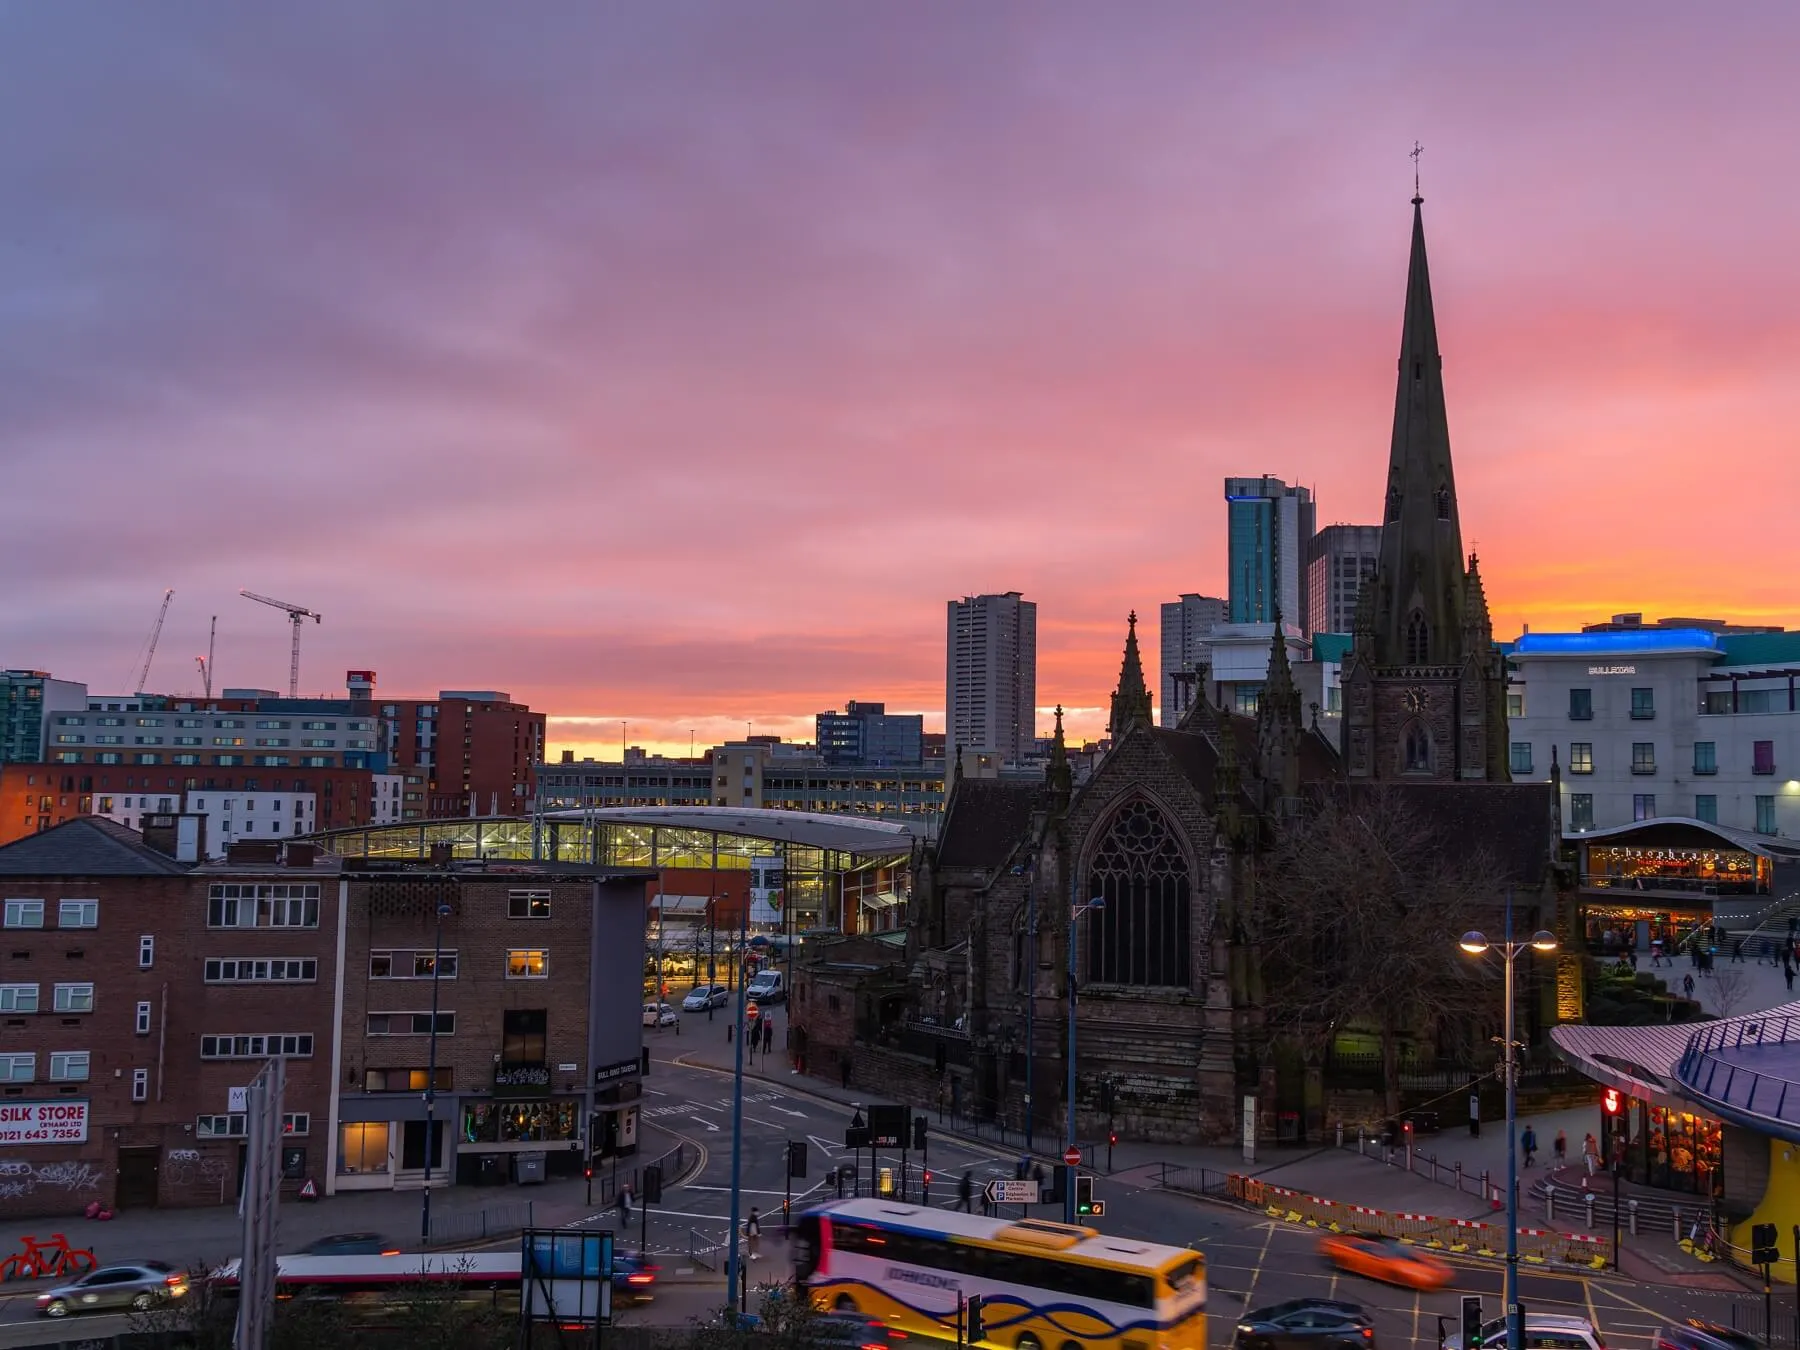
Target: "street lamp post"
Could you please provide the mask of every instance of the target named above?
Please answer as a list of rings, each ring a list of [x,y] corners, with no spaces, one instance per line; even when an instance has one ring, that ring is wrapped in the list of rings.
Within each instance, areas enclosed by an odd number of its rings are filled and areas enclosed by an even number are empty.
[[[748,919],[749,903],[747,895],[740,909],[739,974],[735,1003],[734,1064],[734,1089],[732,1115],[731,1188],[727,1291],[743,1311],[745,1287],[740,1281],[741,1263],[739,1233],[741,1203],[745,1034],[746,1026],[747,983],[742,977],[743,954],[748,944]]]
[[[421,1206],[421,1241],[428,1245],[430,1241],[431,1180],[433,1159],[438,1147],[435,1125],[435,1101],[441,958],[442,954],[442,921],[452,911],[449,903],[441,902],[436,907],[427,1083],[424,1095],[426,1114],[426,1145]]]
[[[1027,1154],[1034,1149],[1035,1027],[1036,977],[1038,962],[1038,934],[1036,908],[1036,874],[1028,880],[1027,893],[1028,908],[1025,971],[1026,1002],[1025,1028],[1026,1081],[1024,1091],[1024,1125]]]
[[[1104,906],[1104,897],[1096,897],[1082,904],[1071,903],[1068,930],[1068,990],[1066,1142],[1066,1151],[1074,1151],[1077,1146],[1076,1105],[1077,1075],[1077,998],[1076,985],[1077,963],[1077,921],[1087,912]],[[1074,1224],[1076,1217],[1075,1178],[1077,1168],[1065,1164],[1064,1181],[1064,1222]]]
[[[1517,1233],[1518,1217],[1515,1003],[1515,965],[1517,957],[1529,950],[1546,953],[1556,950],[1558,944],[1554,934],[1540,928],[1528,941],[1514,942],[1513,893],[1510,887],[1506,896],[1503,940],[1496,949],[1479,931],[1466,932],[1458,942],[1462,950],[1474,956],[1497,950],[1502,958],[1504,990],[1502,1041],[1508,1152],[1506,1220],[1507,1225],[1503,1296],[1508,1350],[1523,1350],[1523,1328],[1519,1314]]]

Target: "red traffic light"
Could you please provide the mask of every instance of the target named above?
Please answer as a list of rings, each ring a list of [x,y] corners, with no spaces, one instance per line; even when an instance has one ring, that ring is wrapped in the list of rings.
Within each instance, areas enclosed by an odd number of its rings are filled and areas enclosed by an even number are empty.
[[[932,1179],[932,1173],[928,1170],[923,1171],[923,1180],[925,1184],[929,1185]]]
[[[1109,1146],[1116,1146],[1118,1139],[1116,1131],[1109,1133]]]
[[[1603,1092],[1603,1111],[1610,1116],[1615,1116],[1619,1114],[1622,1108],[1621,1094],[1618,1089],[1606,1088]]]

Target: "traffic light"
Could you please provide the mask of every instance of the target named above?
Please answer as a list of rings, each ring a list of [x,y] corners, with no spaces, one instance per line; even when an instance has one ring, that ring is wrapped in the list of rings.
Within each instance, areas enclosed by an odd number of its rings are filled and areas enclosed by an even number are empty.
[[[1046,1192],[1041,1189],[1042,1203],[1060,1203],[1064,1200],[1068,1174],[1072,1169],[1068,1165],[1059,1163],[1053,1168],[1050,1186]]]
[[[642,1179],[643,1190],[642,1203],[646,1205],[660,1204],[662,1200],[663,1175],[661,1165],[651,1164],[643,1168]]]
[[[1766,1266],[1775,1264],[1781,1259],[1777,1242],[1777,1226],[1772,1223],[1759,1223],[1752,1226],[1751,1259],[1752,1264]]]
[[[918,1115],[913,1118],[911,1147],[915,1151],[923,1152],[926,1148],[928,1122],[924,1115]]]
[[[1108,1141],[1109,1147],[1116,1147],[1118,1140],[1118,1135],[1116,1131],[1109,1131],[1109,1137]]]
[[[967,1297],[965,1313],[965,1340],[971,1346],[985,1339],[984,1312],[984,1298],[978,1294]]]
[[[807,1174],[807,1142],[803,1140],[789,1140],[787,1147],[787,1175],[791,1178],[805,1178]]]
[[[1614,1088],[1605,1088],[1603,1094],[1603,1109],[1605,1114],[1610,1117],[1616,1117],[1622,1109],[1622,1101],[1620,1091]]]
[[[1076,1214],[1083,1216],[1093,1215],[1094,1211],[1093,1186],[1094,1180],[1092,1175],[1077,1175],[1075,1180]]]
[[[926,1186],[929,1186],[932,1180],[932,1172],[928,1169],[923,1170],[923,1181]]]
[[[1482,1298],[1478,1295],[1464,1295],[1461,1299],[1461,1311],[1460,1320],[1462,1336],[1462,1345],[1468,1350],[1475,1350],[1481,1343],[1482,1311]]]

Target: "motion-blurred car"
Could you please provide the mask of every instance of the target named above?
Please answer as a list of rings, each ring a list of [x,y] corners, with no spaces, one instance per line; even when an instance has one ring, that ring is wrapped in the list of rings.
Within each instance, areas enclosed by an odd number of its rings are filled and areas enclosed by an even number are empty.
[[[1317,1246],[1322,1257],[1344,1272],[1413,1289],[1430,1291],[1445,1287],[1452,1280],[1453,1270],[1447,1263],[1416,1247],[1388,1237],[1348,1233],[1324,1235]]]
[[[894,1330],[878,1319],[855,1313],[825,1313],[814,1316],[807,1324],[807,1338],[810,1343],[839,1350],[876,1350],[897,1345],[907,1339],[906,1334]]]
[[[646,1027],[655,1027],[675,1025],[678,1020],[678,1015],[672,1006],[666,1003],[646,1002],[643,1006],[642,1025]]]
[[[707,986],[697,986],[684,998],[682,1006],[684,1011],[702,1011],[717,1007],[723,1007],[729,1002],[729,991],[725,985],[714,984]]]
[[[1653,1343],[1652,1350],[1764,1350],[1763,1344],[1744,1332],[1696,1319],[1669,1325],[1661,1329]]]
[[[1523,1342],[1527,1350],[1607,1350],[1606,1343],[1589,1320],[1577,1316],[1526,1312]],[[1503,1350],[1508,1339],[1505,1318],[1498,1318],[1485,1323],[1481,1329],[1479,1350]],[[1458,1331],[1445,1339],[1442,1350],[1463,1350],[1463,1337]]]
[[[613,1261],[613,1285],[615,1302],[621,1299],[638,1302],[645,1302],[651,1299],[660,1267],[650,1263],[641,1255],[615,1250]]]
[[[1234,1343],[1237,1350],[1374,1350],[1376,1343],[1371,1317],[1359,1304],[1327,1299],[1300,1299],[1272,1305],[1243,1314],[1237,1325]]]
[[[333,1235],[318,1239],[301,1249],[301,1255],[322,1256],[371,1255],[397,1256],[401,1251],[398,1244],[382,1235],[370,1232],[358,1232]]]
[[[74,1313],[127,1310],[146,1311],[184,1297],[189,1293],[188,1275],[161,1261],[141,1261],[99,1267],[76,1281],[44,1291],[36,1296],[36,1308],[40,1315],[58,1318]]]

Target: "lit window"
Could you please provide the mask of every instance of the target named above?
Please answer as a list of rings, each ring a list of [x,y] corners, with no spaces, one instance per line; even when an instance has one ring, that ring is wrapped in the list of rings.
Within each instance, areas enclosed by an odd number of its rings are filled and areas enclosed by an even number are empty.
[[[1570,774],[1590,774],[1594,772],[1592,743],[1577,742],[1570,745],[1569,770]]]
[[[538,979],[547,978],[548,966],[548,953],[546,949],[510,949],[507,954],[506,979]]]
[[[550,917],[551,891],[547,890],[510,890],[508,894],[508,918],[521,919],[546,919]]]

